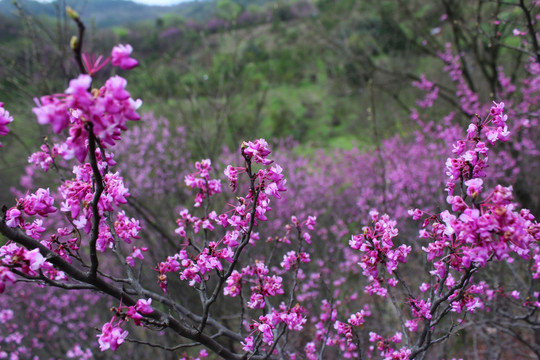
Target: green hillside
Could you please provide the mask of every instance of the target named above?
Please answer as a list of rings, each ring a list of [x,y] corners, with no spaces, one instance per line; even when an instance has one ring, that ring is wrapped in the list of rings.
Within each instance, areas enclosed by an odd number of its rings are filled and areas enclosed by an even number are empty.
[[[84,47],[89,53],[106,54],[116,43],[131,43],[135,49],[134,55],[142,64],[128,76],[131,93],[145,101],[144,110],[167,116],[172,121],[187,128],[193,150],[201,156],[213,156],[225,145],[232,147],[244,138],[261,137],[281,139],[291,138],[307,146],[352,148],[373,145],[374,132],[383,137],[410,130],[409,109],[421,92],[410,85],[422,73],[441,84],[442,98],[452,105],[453,86],[442,70],[444,64],[436,55],[452,37],[450,24],[440,21],[445,11],[442,3],[420,1],[412,4],[390,1],[319,0],[277,1],[251,1],[229,0],[190,2],[171,7],[147,7],[121,0],[109,1],[70,2],[88,26]],[[59,8],[61,2],[45,5],[29,1],[19,1],[22,9],[17,17],[1,15],[7,1],[0,1],[0,57],[8,66],[0,68],[0,98],[15,112],[31,116],[21,94],[36,96],[65,89],[69,78],[76,76],[77,70],[70,57],[69,40],[76,31],[75,26],[64,18],[53,18],[51,8]],[[466,19],[468,4],[461,2],[453,10]],[[479,71],[470,78],[485,88],[489,86]],[[109,66],[95,79],[101,82],[112,71]],[[444,106],[429,110],[436,116],[446,113]],[[496,55],[504,58],[508,50],[500,49]],[[489,74],[489,62],[483,65]],[[511,18],[511,11],[503,15]]]

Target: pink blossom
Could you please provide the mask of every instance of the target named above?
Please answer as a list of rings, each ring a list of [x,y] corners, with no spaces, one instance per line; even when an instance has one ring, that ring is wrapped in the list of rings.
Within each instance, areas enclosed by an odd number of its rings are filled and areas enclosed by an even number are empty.
[[[92,81],[92,77],[86,74],[80,74],[76,79],[72,79],[69,83],[69,87],[65,90],[65,94],[71,95],[70,102],[70,107],[77,108],[85,108],[92,104],[93,99],[89,91]]]
[[[257,329],[261,332],[263,336],[263,340],[266,344],[271,345],[273,344],[274,340],[273,332],[272,331],[274,327],[273,326],[269,321],[270,320],[267,316],[262,316],[258,319],[262,322],[258,324]]]
[[[45,261],[45,259],[41,254],[37,248],[30,251],[26,251],[24,255],[24,259],[28,261],[30,269],[34,271],[37,271]]]
[[[242,144],[242,148],[243,154],[245,154],[248,158],[252,159],[256,162],[264,165],[268,165],[274,162],[265,158],[270,154],[270,150],[268,148],[268,143],[263,139],[258,139],[253,142],[249,141]]]
[[[13,118],[8,111],[3,108],[3,104],[4,103],[0,102],[0,135],[4,136],[8,134],[9,132],[7,125],[13,121]],[[0,142],[0,147],[2,147],[2,145]]]
[[[132,254],[126,257],[126,263],[133,267],[135,266],[134,258],[138,258],[142,260],[144,259],[142,252],[145,252],[149,249],[146,247],[142,247],[140,248],[135,246],[134,245]]]
[[[14,228],[19,226],[23,220],[21,211],[18,209],[14,207],[15,208],[10,208],[6,213],[6,224],[10,227]]]
[[[32,163],[36,166],[40,166],[46,173],[53,162],[53,157],[49,154],[49,150],[47,146],[43,145],[41,148],[43,151],[33,153],[28,159],[28,163]]]
[[[255,343],[254,342],[254,337],[250,335],[251,336],[246,337],[243,342],[240,343],[244,346],[241,348],[245,351],[249,351],[253,352]]]
[[[138,300],[135,306],[135,308],[139,313],[144,314],[149,314],[153,312],[155,312],[154,311],[151,306],[152,300],[151,298],[147,299],[148,300],[140,299]]]
[[[406,326],[408,330],[412,332],[416,332],[418,329],[418,325],[420,321],[420,319],[412,319],[414,320],[409,320],[405,321],[405,328]]]
[[[241,291],[241,283],[242,275],[236,270],[234,270],[231,274],[231,275],[226,281],[226,285],[224,288],[224,295],[228,295],[232,297],[235,297],[239,295]]]
[[[357,327],[362,326],[365,322],[365,318],[371,316],[371,312],[368,305],[365,305],[363,309],[355,314],[352,314],[348,320],[348,323],[352,325]]]
[[[417,220],[421,218],[423,214],[423,212],[421,210],[417,209],[410,209],[409,211],[408,209],[408,214],[414,219],[412,220]]]
[[[110,349],[114,351],[123,343],[125,338],[127,337],[128,333],[127,331],[123,331],[120,327],[113,327],[111,323],[105,323],[102,328],[102,333],[99,335],[97,335],[99,344],[100,346],[100,350],[103,351]]]
[[[2,266],[0,266],[0,294],[4,292],[6,284],[6,282],[9,282],[13,284],[16,282],[16,278],[14,274],[9,270],[9,268]]]
[[[248,302],[248,307],[252,309],[263,309],[265,305],[265,301],[263,295],[260,293],[253,293],[251,296],[249,301]]]
[[[53,206],[54,200],[50,195],[49,189],[44,189],[40,188],[33,194],[28,194],[25,198],[21,199],[24,212],[28,215],[38,215],[46,217],[48,214],[56,212],[57,209]]]
[[[432,316],[430,312],[431,303],[430,300],[426,301],[422,299],[411,299],[409,302],[411,309],[412,312],[415,317],[421,317],[429,320],[433,317]]]
[[[128,70],[132,69],[138,65],[138,61],[130,56],[133,50],[132,46],[129,44],[124,45],[122,44],[113,47],[111,54],[112,62],[112,66],[117,66],[124,70]]]
[[[471,196],[471,197],[475,198],[481,193],[482,189],[483,180],[478,178],[476,178],[464,182],[464,183],[467,187],[467,195]]]
[[[238,170],[230,165],[228,165],[224,171],[224,173],[227,177],[229,181],[232,191],[236,191],[238,178]]]

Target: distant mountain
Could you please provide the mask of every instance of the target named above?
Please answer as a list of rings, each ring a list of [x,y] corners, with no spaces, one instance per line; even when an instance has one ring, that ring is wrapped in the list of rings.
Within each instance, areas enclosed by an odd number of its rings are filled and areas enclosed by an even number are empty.
[[[215,8],[214,0],[195,0],[186,2],[171,6],[155,6],[139,4],[128,0],[59,0],[49,3],[41,3],[31,0],[18,0],[18,2],[25,11],[35,16],[48,16],[55,17],[59,12],[63,12],[64,5],[69,5],[79,12],[82,18],[87,21],[92,19],[98,27],[106,27],[122,25],[130,23],[134,23],[145,20],[154,20],[167,14],[173,13],[186,18],[190,18],[196,20],[205,20],[211,17]],[[9,17],[17,14],[17,10],[11,0],[0,0],[0,13]]]

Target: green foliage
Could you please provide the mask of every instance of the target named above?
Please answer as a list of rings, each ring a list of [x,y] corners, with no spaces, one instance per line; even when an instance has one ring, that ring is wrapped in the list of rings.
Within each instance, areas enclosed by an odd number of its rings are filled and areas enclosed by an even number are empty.
[[[111,27],[112,32],[120,39],[125,38],[129,35],[129,29],[125,27],[120,26],[116,26],[112,28]]]
[[[204,147],[200,141],[209,131],[218,134],[215,142],[204,151],[218,151],[223,144],[233,147],[242,139],[254,137],[291,137],[302,143],[326,147],[368,146],[373,143],[373,127],[365,113],[372,101],[377,105],[377,124],[382,137],[411,130],[408,125],[408,110],[418,93],[409,90],[412,78],[392,74],[427,74],[428,78],[441,82],[447,81],[440,75],[442,64],[435,57],[426,57],[426,51],[421,45],[423,36],[439,46],[432,53],[442,50],[444,42],[453,39],[444,33],[438,39],[428,37],[432,28],[441,27],[440,16],[445,12],[439,2],[416,1],[408,3],[395,1],[321,0],[306,3],[316,5],[315,16],[297,17],[294,8],[307,1],[299,0],[268,1],[226,0],[183,3],[172,8],[146,7],[135,16],[133,10],[140,5],[114,1],[106,4],[101,1],[89,2],[83,13],[83,20],[94,19],[99,29],[107,22],[115,26],[106,31],[89,28],[88,50],[106,53],[114,43],[132,43],[135,49],[134,56],[140,60],[140,66],[130,74],[129,86],[133,94],[145,100],[144,109],[166,116],[174,123],[187,126],[193,134],[191,146]],[[21,91],[38,95],[43,84],[33,81],[39,72],[48,70],[37,63],[28,62],[33,41],[18,20],[1,14],[5,0],[0,7],[0,46],[7,49],[8,68],[33,75],[25,77],[17,76],[0,67],[0,97],[13,105]],[[211,33],[205,30],[205,21],[216,15],[232,23],[245,10],[258,17],[256,22]],[[499,14],[506,24],[499,29],[504,33],[512,32],[515,9]],[[100,16],[94,12],[99,4],[115,11],[116,20],[106,20],[105,10]],[[470,4],[458,0],[452,9],[458,14],[467,15]],[[59,92],[66,87],[67,83],[48,80],[48,86]],[[29,8],[39,14],[53,14],[45,4]],[[519,47],[519,38],[505,36],[504,45]],[[54,28],[53,17],[40,20],[44,27]],[[483,17],[494,12],[494,5],[485,3]],[[492,24],[484,22],[481,29],[483,33],[493,32]],[[448,109],[444,107],[433,111],[433,115],[439,115]],[[491,51],[487,42],[481,50],[485,52]],[[509,62],[508,50],[500,50],[500,56],[508,56]],[[67,57],[70,51],[64,48],[63,53]],[[60,79],[60,73],[50,77]],[[38,40],[50,44],[51,40]]]
[[[221,18],[228,21],[234,21],[240,13],[242,9],[242,7],[232,0],[218,0],[216,7],[217,9],[216,15]]]

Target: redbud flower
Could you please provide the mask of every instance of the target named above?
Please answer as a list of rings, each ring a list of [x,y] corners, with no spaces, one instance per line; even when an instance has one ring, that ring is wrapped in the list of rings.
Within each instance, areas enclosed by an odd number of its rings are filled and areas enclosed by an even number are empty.
[[[241,348],[245,351],[249,351],[253,352],[254,350],[254,340],[253,336],[249,336],[245,338],[244,342],[240,342],[243,346],[243,348]]]
[[[6,213],[6,222],[7,226],[14,228],[19,226],[21,223],[22,219],[21,215],[22,215],[21,211],[16,208],[10,208]]]
[[[10,115],[8,111],[3,108],[3,104],[4,103],[0,102],[0,135],[1,135],[5,136],[8,132],[9,134],[9,129],[7,128],[7,124],[11,123],[13,121],[13,117],[11,116]],[[0,148],[2,146],[1,142],[0,144]]]
[[[113,327],[111,323],[107,323],[103,325],[101,334],[97,335],[99,344],[100,346],[100,350],[103,351],[110,349],[114,351],[123,343],[125,338],[127,337],[128,333],[127,331],[122,331],[121,327]]]
[[[413,220],[417,220],[421,218],[423,214],[423,212],[421,210],[417,209],[411,209],[407,211],[410,216],[412,216]]]
[[[144,314],[149,314],[153,312],[154,311],[151,306],[152,300],[150,297],[148,300],[140,299],[137,302],[135,306],[135,308],[139,313]]]
[[[265,165],[270,165],[273,161],[265,158],[271,152],[268,148],[268,144],[265,140],[261,138],[253,142],[249,141],[242,144],[243,152],[248,158],[252,159],[256,162]]]
[[[464,182],[464,183],[467,187],[467,195],[468,195],[474,198],[478,196],[481,193],[482,189],[483,180],[478,178],[476,178]]]
[[[17,279],[16,278],[14,274],[9,270],[9,268],[2,266],[0,266],[0,294],[4,292],[5,288],[5,284],[6,282],[15,283]]]
[[[45,259],[40,253],[38,248],[35,249],[31,251],[27,251],[24,255],[24,259],[28,261],[30,266],[29,266],[31,270],[37,271],[45,261]]]
[[[113,66],[117,66],[124,70],[129,70],[134,68],[138,65],[138,61],[130,56],[133,50],[132,46],[128,44],[127,45],[119,44],[113,48],[111,53],[112,63]]]

